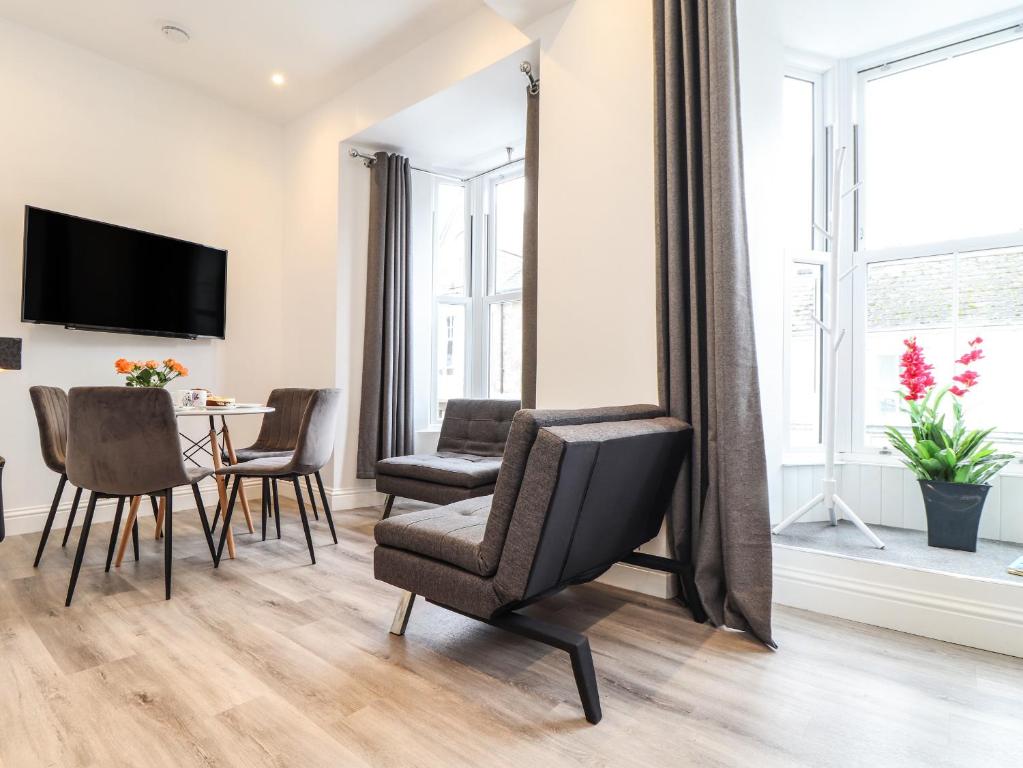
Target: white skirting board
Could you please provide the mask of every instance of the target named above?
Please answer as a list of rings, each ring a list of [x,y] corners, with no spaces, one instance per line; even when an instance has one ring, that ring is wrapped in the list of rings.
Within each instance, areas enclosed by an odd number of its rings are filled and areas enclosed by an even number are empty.
[[[776,603],[930,638],[1023,658],[1023,578],[1020,585],[992,580],[954,575],[780,546],[774,547],[774,599]]]

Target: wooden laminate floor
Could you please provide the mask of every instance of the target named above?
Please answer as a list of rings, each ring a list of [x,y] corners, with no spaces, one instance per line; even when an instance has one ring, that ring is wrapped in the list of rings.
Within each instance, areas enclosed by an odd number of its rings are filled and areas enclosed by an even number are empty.
[[[282,542],[238,534],[238,558],[213,571],[192,512],[178,512],[175,522],[175,593],[170,602],[163,601],[161,545],[152,540],[152,518],[144,517],[142,563],[126,562],[120,573],[102,573],[109,526],[96,525],[73,608],[62,607],[73,550],[61,551],[56,530],[40,569],[30,567],[38,535],[12,537],[0,546],[0,764],[5,768],[44,766],[510,766],[540,768],[551,766],[1011,766],[1023,755],[1023,661],[782,608],[775,614],[779,652],[766,651],[742,635],[693,624],[677,606],[599,585],[574,588],[531,611],[589,633],[599,680],[605,719],[596,727],[584,722],[566,655],[419,602],[403,639],[387,634],[399,592],[372,579],[372,527],[379,510],[337,514],[341,544],[332,546],[324,522],[314,526],[318,565],[310,567],[300,526],[289,512]]]

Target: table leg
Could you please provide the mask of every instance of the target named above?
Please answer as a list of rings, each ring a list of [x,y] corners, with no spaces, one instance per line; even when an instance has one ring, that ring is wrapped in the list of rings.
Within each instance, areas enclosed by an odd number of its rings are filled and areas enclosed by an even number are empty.
[[[136,496],[131,498],[131,503],[126,524],[120,540],[116,556],[115,567],[120,567],[125,553],[128,542],[131,537],[142,496]]]
[[[214,468],[218,470],[222,467],[221,454],[217,438],[214,419],[211,415],[209,436]],[[222,513],[226,516],[227,504],[226,481],[225,477],[221,475],[215,476]],[[226,527],[226,542],[229,559],[235,559],[235,546],[232,529]]]
[[[166,506],[166,501],[165,496],[161,495],[158,504],[158,511],[154,538],[158,540],[162,537]]]
[[[238,463],[225,417],[221,416],[222,430],[222,434],[229,462],[231,465]],[[249,504],[245,491],[244,480],[239,483],[239,492],[242,508],[248,529],[250,533],[254,533],[254,527]]]

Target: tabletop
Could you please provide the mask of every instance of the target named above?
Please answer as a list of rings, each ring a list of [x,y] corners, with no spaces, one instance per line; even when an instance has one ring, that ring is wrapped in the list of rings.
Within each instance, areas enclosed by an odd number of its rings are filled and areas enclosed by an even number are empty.
[[[267,414],[275,411],[273,407],[256,404],[238,404],[234,406],[220,407],[209,406],[185,408],[181,407],[175,407],[175,413],[176,417],[195,416],[215,416],[238,415]]]

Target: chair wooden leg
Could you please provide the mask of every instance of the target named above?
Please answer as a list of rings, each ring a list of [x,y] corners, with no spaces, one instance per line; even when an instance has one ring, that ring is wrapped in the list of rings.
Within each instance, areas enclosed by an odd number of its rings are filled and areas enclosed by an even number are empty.
[[[415,598],[416,594],[404,590],[396,610],[389,633],[399,636],[404,635],[406,630]]]
[[[91,492],[86,511],[81,533],[79,539],[78,546],[70,580],[65,604],[68,608],[71,604],[84,557],[88,537],[95,509],[97,496],[96,492]]]
[[[109,572],[117,544],[119,531],[125,503],[125,496],[118,497],[116,510],[110,537],[107,556],[105,566],[105,572]]]
[[[52,501],[50,510],[47,516],[42,534],[34,561],[33,567],[38,567],[53,524],[63,491],[67,482],[67,476],[63,473],[59,479],[56,491]]]
[[[164,523],[165,533],[164,555],[165,563],[165,599],[169,600],[171,596],[171,583],[173,554],[172,550],[173,512],[173,489],[168,489],[165,494],[166,500],[166,506]]]
[[[309,523],[297,476],[293,476],[292,479],[298,503],[300,515],[312,564],[315,565],[316,561]]]
[[[321,476],[318,470],[315,475],[322,505],[326,516],[334,544],[338,543],[337,536],[331,510],[325,491]]]
[[[227,535],[230,531],[230,525],[234,507],[237,498],[238,490],[240,483],[240,479],[237,475],[233,484],[230,500],[227,504],[222,525],[222,529],[220,541],[214,559],[214,567],[219,569],[219,565],[227,539]]]
[[[166,495],[161,495],[158,501],[158,512],[156,520],[156,529],[154,538],[158,540],[162,537],[166,508]]]
[[[70,533],[72,529],[83,491],[81,488],[76,488],[76,490],[63,537],[61,546],[65,547],[68,541]]]
[[[137,518],[138,509],[141,503],[141,496],[132,497],[124,532],[121,539],[114,562],[115,567],[120,567],[126,550],[129,536],[132,536],[135,559],[138,560],[138,554],[137,537],[138,533]]]
[[[305,480],[311,507],[314,515],[314,519],[318,522],[319,518],[317,508],[317,504],[313,490],[310,476],[306,474]]]
[[[392,494],[387,496],[384,511],[381,519],[386,519],[390,516],[395,498],[396,497]]]

